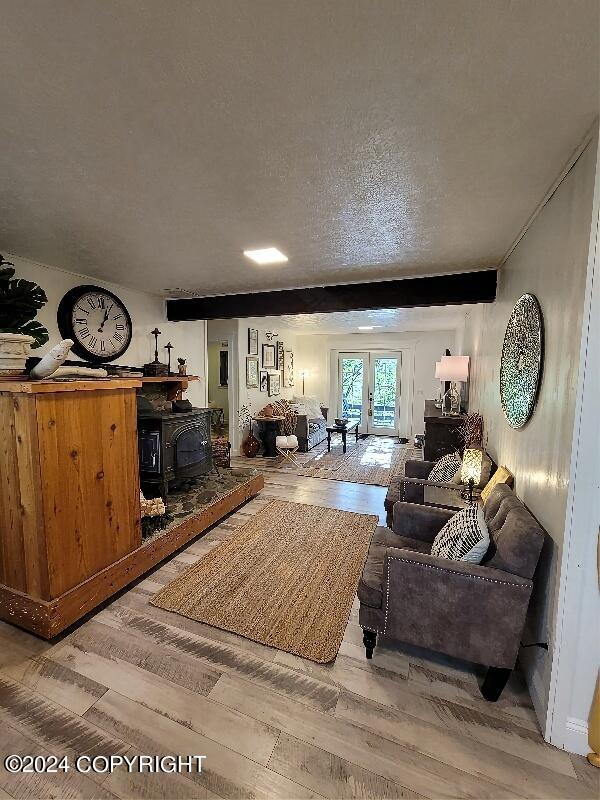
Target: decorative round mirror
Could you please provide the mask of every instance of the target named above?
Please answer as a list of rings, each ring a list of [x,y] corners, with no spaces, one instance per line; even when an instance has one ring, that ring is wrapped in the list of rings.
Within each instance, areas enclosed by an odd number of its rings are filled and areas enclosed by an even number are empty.
[[[509,423],[513,428],[520,428],[524,426],[533,413],[541,377],[543,356],[543,321],[541,309],[536,296],[529,294],[523,294],[515,305],[507,325],[502,351],[500,371],[500,392],[502,408]]]

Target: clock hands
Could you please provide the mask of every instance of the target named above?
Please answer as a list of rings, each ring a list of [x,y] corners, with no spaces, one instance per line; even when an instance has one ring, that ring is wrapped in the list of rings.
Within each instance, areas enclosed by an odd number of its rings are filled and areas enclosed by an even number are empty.
[[[104,310],[104,317],[98,329],[98,333],[102,333],[103,332],[103,328],[105,324],[108,320],[109,319],[109,315],[108,310]]]

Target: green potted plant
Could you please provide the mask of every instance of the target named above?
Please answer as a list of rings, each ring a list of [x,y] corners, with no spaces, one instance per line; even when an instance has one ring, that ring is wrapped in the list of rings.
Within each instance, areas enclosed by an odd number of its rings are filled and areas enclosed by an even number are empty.
[[[34,282],[14,277],[15,272],[14,265],[0,254],[0,376],[17,376],[25,373],[25,365],[31,349],[39,347],[47,342],[49,338],[48,331],[35,318],[39,310],[48,301],[45,292]]]

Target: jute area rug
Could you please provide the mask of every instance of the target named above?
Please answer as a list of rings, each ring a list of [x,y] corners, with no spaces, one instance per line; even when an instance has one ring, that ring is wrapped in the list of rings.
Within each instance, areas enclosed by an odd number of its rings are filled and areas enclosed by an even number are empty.
[[[283,501],[273,501],[230,537],[155,595],[151,604],[319,663],[333,660],[339,650],[372,534],[377,522],[376,516]]]
[[[364,440],[348,442],[347,452],[343,455],[341,443],[332,444],[332,450],[328,454],[326,445],[298,470],[297,474],[309,477],[374,485],[389,486],[392,477],[404,474],[405,461],[412,459],[422,459],[422,451],[409,445],[403,445],[393,438],[371,436]]]

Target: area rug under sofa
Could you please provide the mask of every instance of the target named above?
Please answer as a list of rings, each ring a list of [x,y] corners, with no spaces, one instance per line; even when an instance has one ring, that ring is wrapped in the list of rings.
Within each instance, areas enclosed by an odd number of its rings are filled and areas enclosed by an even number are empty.
[[[321,663],[333,660],[340,647],[371,538],[378,521],[376,516],[283,501],[273,500],[230,537],[160,591],[151,601],[153,605],[243,636],[266,645]]]

